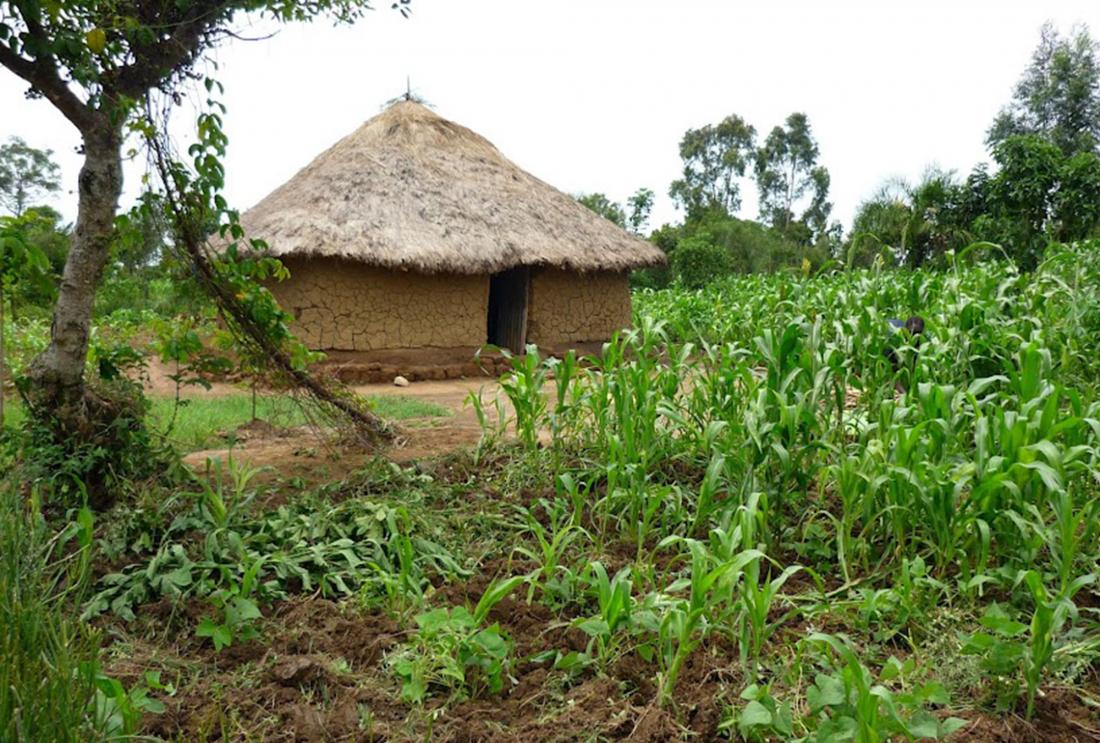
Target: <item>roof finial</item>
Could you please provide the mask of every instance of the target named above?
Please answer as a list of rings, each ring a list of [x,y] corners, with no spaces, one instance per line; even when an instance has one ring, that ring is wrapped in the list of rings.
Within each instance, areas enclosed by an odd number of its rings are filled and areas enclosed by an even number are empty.
[[[400,102],[413,102],[424,106],[433,107],[420,95],[412,90],[411,79],[407,74],[406,79],[406,91],[385,102],[382,108],[386,108]]]

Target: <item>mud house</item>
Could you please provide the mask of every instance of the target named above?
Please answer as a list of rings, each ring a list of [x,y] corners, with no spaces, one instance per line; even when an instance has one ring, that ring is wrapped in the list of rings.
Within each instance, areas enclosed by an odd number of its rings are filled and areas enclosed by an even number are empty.
[[[527,343],[553,348],[604,340],[631,321],[627,271],[664,261],[661,251],[586,209],[569,196],[517,167],[484,138],[417,103],[404,101],[394,104],[337,143],[241,217],[248,236],[264,239],[290,270],[291,278],[270,287],[283,307],[294,316],[298,334],[311,348],[328,351],[370,352],[400,349],[447,349],[467,356],[487,343],[520,351]]]

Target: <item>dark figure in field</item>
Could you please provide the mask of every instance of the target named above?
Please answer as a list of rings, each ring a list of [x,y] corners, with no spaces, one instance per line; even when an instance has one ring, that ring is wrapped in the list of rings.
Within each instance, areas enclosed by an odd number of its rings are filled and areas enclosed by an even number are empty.
[[[911,345],[915,350],[919,347],[925,323],[922,317],[915,315],[910,317],[904,322],[898,319],[889,319],[888,321],[893,337],[884,350],[884,354],[889,361],[895,374],[899,371],[901,363],[896,348],[901,345]],[[900,382],[897,390],[903,391]]]

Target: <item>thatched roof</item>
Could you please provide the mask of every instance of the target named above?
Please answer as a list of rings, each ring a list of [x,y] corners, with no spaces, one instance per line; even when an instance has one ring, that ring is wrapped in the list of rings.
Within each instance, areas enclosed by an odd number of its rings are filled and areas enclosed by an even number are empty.
[[[581,271],[624,270],[662,263],[665,255],[649,243],[635,237],[509,161],[488,140],[412,101],[395,103],[330,148],[240,218],[248,237],[265,239],[275,256],[331,256],[356,260],[378,266],[427,272],[490,273],[518,266],[544,265]]]

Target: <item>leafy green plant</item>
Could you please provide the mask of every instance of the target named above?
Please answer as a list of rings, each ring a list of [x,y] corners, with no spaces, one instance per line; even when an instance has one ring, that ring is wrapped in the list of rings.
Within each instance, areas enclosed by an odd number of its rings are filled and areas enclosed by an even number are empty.
[[[257,577],[264,561],[261,557],[254,561],[245,571],[239,584],[232,583],[227,587],[217,589],[209,598],[220,616],[218,620],[204,615],[196,629],[197,636],[211,639],[215,647],[219,651],[235,642],[249,641],[258,637],[258,632],[254,624],[255,620],[262,618],[262,613],[252,597],[256,588]]]
[[[919,629],[928,616],[928,609],[934,600],[943,596],[946,591],[946,585],[929,575],[923,558],[918,556],[911,559],[905,558],[894,575],[892,585],[887,588],[863,588],[859,590],[860,602],[858,607],[860,626],[871,632],[877,641],[890,641],[915,629]]]
[[[236,472],[177,499],[187,507],[175,515],[150,556],[100,579],[96,592],[85,605],[84,618],[91,618],[107,610],[125,619],[134,619],[133,607],[163,596],[176,600],[191,596],[220,596],[219,612],[239,595],[249,568],[257,570],[244,597],[261,603],[295,593],[319,590],[325,596],[357,596],[368,605],[384,595],[396,611],[404,611],[406,600],[415,604],[422,597],[429,575],[467,575],[451,553],[431,540],[414,535],[414,524],[407,511],[362,498],[352,498],[334,506],[309,494],[261,515],[249,508],[256,494],[248,484],[255,471],[249,468],[235,468]],[[206,535],[199,544],[187,536],[195,531]]]
[[[830,672],[818,673],[805,695],[812,716],[804,722],[811,732],[804,740],[808,743],[849,739],[862,743],[878,743],[899,735],[912,739],[944,739],[965,725],[965,721],[957,718],[939,719],[923,708],[927,704],[947,705],[949,700],[942,685],[932,682],[902,691],[894,692],[875,680],[868,668],[862,664],[851,645],[838,637],[815,632],[807,638],[806,643],[823,647],[836,660]],[[899,678],[906,667],[895,659],[885,667],[881,676],[883,682]]]
[[[413,638],[389,658],[388,663],[402,683],[401,698],[413,703],[421,703],[430,695],[441,690],[463,698],[500,694],[507,670],[510,642],[498,624],[484,625],[491,609],[525,581],[520,576],[489,584],[473,611],[463,606],[434,609],[416,616],[417,630]]]
[[[719,726],[719,730],[730,731],[735,729],[742,739],[753,742],[770,740],[774,735],[789,740],[794,738],[792,705],[788,702],[776,700],[771,694],[768,686],[754,683],[745,688],[739,697],[747,703],[742,708],[730,708]]]
[[[128,689],[121,682],[99,673],[96,678],[96,694],[94,702],[94,722],[110,737],[122,737],[138,729],[143,714],[162,714],[165,710],[165,704],[150,695],[153,690],[171,696],[175,694],[175,685],[161,683],[159,671],[146,671],[141,682]]]

